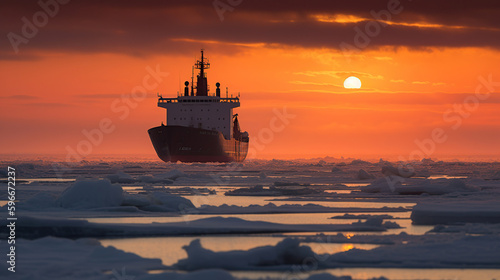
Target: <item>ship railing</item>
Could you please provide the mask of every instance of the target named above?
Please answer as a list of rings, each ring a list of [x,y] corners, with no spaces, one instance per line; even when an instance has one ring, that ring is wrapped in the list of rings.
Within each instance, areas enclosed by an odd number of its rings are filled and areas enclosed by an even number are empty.
[[[239,103],[239,97],[223,98],[212,97],[208,98],[191,97],[171,98],[167,98],[159,97],[158,99],[158,103],[210,103],[212,102],[217,103],[224,102]]]

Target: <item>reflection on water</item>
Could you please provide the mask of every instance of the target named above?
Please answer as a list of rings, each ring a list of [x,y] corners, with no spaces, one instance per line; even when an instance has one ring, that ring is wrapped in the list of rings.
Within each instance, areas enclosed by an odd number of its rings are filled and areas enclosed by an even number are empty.
[[[248,250],[253,248],[262,246],[275,245],[284,238],[280,237],[264,236],[257,235],[251,236],[246,236],[225,235],[223,236],[181,237],[163,237],[141,238],[109,239],[100,239],[102,246],[112,246],[119,249],[137,254],[143,257],[152,258],[160,258],[165,265],[171,265],[175,263],[180,259],[188,257],[182,247],[189,244],[193,240],[200,239],[202,246],[207,249],[214,251],[219,251]],[[349,250],[353,248],[369,250],[377,247],[380,245],[364,244],[348,244],[326,243],[314,243],[300,243],[310,247],[317,255],[328,254],[332,254]]]
[[[343,215],[343,213],[295,213],[293,214],[273,214],[219,215],[189,215],[166,217],[124,217],[102,218],[86,218],[87,221],[97,223],[129,223],[138,224],[163,223],[186,222],[192,221],[205,218],[216,217],[235,217],[250,221],[261,221],[285,224],[350,224],[360,219],[329,219],[334,216]],[[417,226],[412,224],[409,218],[410,212],[391,213],[375,213],[375,215],[384,214],[391,215],[397,219],[387,219],[390,221],[398,223],[402,228],[400,229],[390,229],[385,232],[368,232],[371,234],[397,234],[404,232],[409,234],[420,235],[432,229],[434,226]],[[310,232],[304,234],[313,235],[318,232]],[[288,235],[294,235],[298,233],[285,233]],[[369,213],[352,213],[355,214],[371,214]]]
[[[308,272],[301,271],[301,275],[297,274],[297,279],[305,279],[309,275],[321,273],[329,273],[336,276],[350,275],[354,279],[358,279],[362,280],[376,278],[383,276],[391,280],[418,280],[422,279],[435,280],[485,280],[500,279],[500,271],[491,269],[430,269],[388,268],[339,268],[337,269],[331,269]],[[283,279],[284,272],[269,272],[246,271],[242,272],[232,272],[231,274],[236,277],[245,278],[245,277],[255,279],[268,277],[270,278]],[[290,276],[285,279],[295,279],[293,274],[286,274]]]
[[[181,247],[189,244],[192,240],[200,239],[204,248],[215,251],[248,250],[259,246],[274,245],[283,238],[262,235],[244,236],[228,235],[230,236],[178,237],[127,238],[123,239],[101,239],[102,246],[110,246],[148,258],[160,258],[164,265],[171,265],[188,256]],[[414,280],[419,279],[440,280],[444,279],[463,280],[488,280],[500,278],[500,271],[492,269],[425,269],[395,268],[337,268],[310,272],[300,271],[300,279],[306,278],[308,274],[327,273],[338,276],[349,275],[354,279],[369,279],[383,276],[389,279]],[[316,254],[332,254],[356,248],[368,250],[378,247],[378,245],[360,244],[306,243],[302,243],[311,247]],[[256,279],[270,277],[282,279],[285,272],[260,271],[236,271],[231,273],[234,277]]]
[[[432,175],[427,178],[429,179],[465,179],[469,177],[465,176],[459,176],[443,175]]]

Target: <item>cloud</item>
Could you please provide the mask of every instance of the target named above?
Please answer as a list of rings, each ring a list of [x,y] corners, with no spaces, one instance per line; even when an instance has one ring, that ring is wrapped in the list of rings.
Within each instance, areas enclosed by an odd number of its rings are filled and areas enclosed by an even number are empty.
[[[304,85],[308,85],[323,86],[334,87],[341,88],[345,88],[342,86],[338,85],[338,83],[332,83],[320,82],[316,82],[298,81],[290,81],[291,84]]]
[[[303,75],[311,77],[322,76],[320,75],[325,75],[337,78],[346,78],[349,76],[354,76],[366,78],[377,79],[383,79],[383,76],[379,75],[374,75],[369,73],[356,71],[308,71],[304,72],[297,72],[293,74],[299,75]]]
[[[25,43],[20,43],[18,55],[8,40],[0,40],[0,59],[36,59],[39,54],[45,52],[74,52],[97,53],[107,52],[122,53],[133,56],[144,56],[169,53],[192,53],[205,44],[220,45],[219,52],[233,52],[256,46],[296,46],[308,48],[323,48],[340,49],[340,43],[354,44],[358,29],[365,33],[368,25],[374,23],[373,13],[387,9],[388,0],[330,1],[311,0],[305,6],[302,0],[266,1],[262,0],[244,1],[232,11],[224,11],[224,21],[220,21],[211,1],[195,0],[160,1],[156,0],[137,1],[125,0],[104,1],[90,0],[82,2],[74,1],[60,6],[57,15],[49,18],[47,24],[38,28],[36,34]],[[379,48],[385,46],[418,48],[433,47],[483,47],[500,48],[500,2],[483,0],[473,1],[414,1],[400,0],[402,11],[391,16],[389,25],[381,25],[378,36],[368,37],[369,43],[360,50]],[[34,13],[42,10],[36,1],[1,1],[0,10],[8,11],[0,20],[0,34],[5,38],[12,32],[22,36],[23,16],[32,21]],[[326,22],[318,20],[318,15],[360,19],[353,21],[338,21]]]

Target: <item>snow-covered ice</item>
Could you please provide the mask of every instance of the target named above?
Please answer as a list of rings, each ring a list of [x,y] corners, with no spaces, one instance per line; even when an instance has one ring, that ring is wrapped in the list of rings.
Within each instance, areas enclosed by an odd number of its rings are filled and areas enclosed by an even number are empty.
[[[186,270],[194,270],[208,268],[219,268],[231,270],[257,270],[262,269],[287,270],[294,265],[302,264],[305,260],[316,263],[319,268],[340,267],[396,267],[419,268],[425,267],[432,268],[500,268],[500,236],[465,236],[447,241],[440,239],[441,243],[429,242],[410,242],[406,244],[383,246],[368,250],[354,249],[330,255],[316,255],[308,245],[300,245],[300,240],[288,238],[273,246],[258,247],[245,251],[216,252],[203,248],[198,239],[184,248],[189,256],[185,259],[180,260],[173,266]]]
[[[207,218],[186,222],[154,223],[149,225],[139,224],[93,223],[84,220],[80,220],[59,218],[46,218],[30,216],[21,216],[18,221],[16,228],[24,233],[24,238],[38,238],[48,236],[69,237],[73,238],[90,237],[126,237],[149,236],[172,236],[202,234],[240,234],[263,233],[302,232],[338,232],[342,231],[355,232],[381,232],[391,228],[399,228],[398,224],[391,222],[383,222],[383,220],[378,218],[372,218],[365,221],[354,222],[351,224],[285,224],[257,221],[250,221],[239,218],[231,217],[227,218],[221,217],[215,217]],[[6,221],[0,221],[0,233],[7,234]]]
[[[412,210],[411,218],[414,224],[425,225],[447,224],[460,223],[500,223],[500,199],[495,199],[472,201],[467,200],[453,201],[426,202],[418,203]]]
[[[109,180],[99,180],[95,181],[91,180],[89,181],[86,180],[82,181],[78,181],[73,185],[64,191],[55,203],[64,208],[71,208],[84,209],[106,207],[115,207],[121,205],[123,198],[123,190],[121,186],[112,184]]]
[[[18,239],[16,243],[16,255],[18,256],[16,268],[15,274],[7,270],[8,263],[4,261],[0,262],[0,276],[4,279],[35,279],[39,280],[66,279],[93,279],[98,280],[111,279],[103,272],[115,270],[120,273],[122,268],[126,268],[127,272],[135,274],[145,274],[152,269],[160,269],[164,268],[159,259],[147,259],[134,254],[118,250],[112,247],[103,247],[96,239],[83,239],[73,240],[62,238],[47,237],[39,239],[33,240]],[[9,245],[5,242],[1,242],[0,247],[2,252],[6,252]]]
[[[500,206],[500,162],[450,162],[427,159],[411,163],[324,158],[304,160],[252,160],[239,164],[199,164],[122,161],[86,161],[67,169],[55,168],[54,162],[42,160],[15,163],[18,173],[16,204],[18,212],[17,230],[26,238],[44,238],[32,240],[19,239],[19,250],[30,259],[23,273],[36,273],[56,279],[110,279],[112,270],[120,271],[122,261],[135,279],[238,279],[226,271],[213,268],[222,267],[227,270],[244,269],[264,271],[270,269],[287,270],[301,264],[300,258],[316,258],[320,268],[345,267],[375,267],[492,268],[499,269]],[[103,247],[88,239],[75,241],[56,238],[104,237],[122,238],[160,236],[169,240],[186,236],[204,236],[201,244],[185,244],[192,253],[183,262],[176,258],[170,262],[194,269],[208,268],[187,273],[178,270],[154,275],[147,272],[148,267],[161,267],[157,260],[140,260],[115,249]],[[281,240],[278,245],[223,252],[201,247],[212,239],[232,240],[233,233],[253,241],[265,233]],[[371,244],[377,248],[367,250],[355,249],[318,256],[308,250],[310,243],[341,243],[348,249],[353,244]],[[43,262],[34,262],[36,255],[25,248],[44,251],[43,243],[53,247]],[[88,255],[99,254],[101,263],[90,269]],[[349,279],[319,273],[309,279]],[[120,217],[119,222],[95,222],[97,217]],[[68,269],[55,271],[59,258]],[[27,279],[45,279],[32,274],[21,274]],[[6,236],[5,221],[1,221],[0,234]],[[6,192],[0,194],[0,202],[7,200]],[[74,267],[77,259],[82,262],[81,269]],[[269,218],[264,215],[273,215],[273,222],[263,222]],[[413,171],[401,167],[410,164]],[[278,200],[294,200],[293,204]],[[71,250],[80,255],[71,257]],[[224,192],[238,196],[223,196]],[[321,213],[340,213],[335,216]],[[293,233],[294,239],[285,239]],[[108,265],[103,258],[109,257]]]

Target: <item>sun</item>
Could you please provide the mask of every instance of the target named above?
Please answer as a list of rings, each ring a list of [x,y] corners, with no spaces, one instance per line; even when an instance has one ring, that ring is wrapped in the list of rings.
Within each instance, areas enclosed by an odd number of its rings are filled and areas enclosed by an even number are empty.
[[[349,89],[357,89],[361,88],[361,83],[360,79],[354,76],[349,76],[351,77],[346,78],[344,82],[344,88]]]

